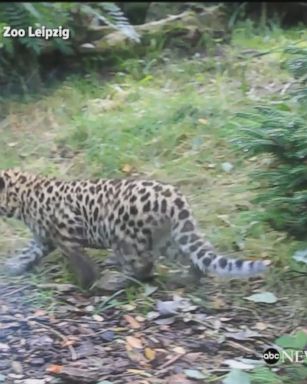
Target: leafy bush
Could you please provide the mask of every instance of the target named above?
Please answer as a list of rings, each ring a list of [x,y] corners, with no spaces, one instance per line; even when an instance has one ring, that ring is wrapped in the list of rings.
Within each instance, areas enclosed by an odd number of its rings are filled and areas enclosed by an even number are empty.
[[[2,88],[8,85],[20,87],[25,91],[35,89],[40,87],[41,79],[40,72],[44,64],[40,63],[41,55],[55,50],[59,54],[66,56],[77,54],[76,48],[87,38],[87,28],[89,24],[99,25],[104,24],[114,29],[120,30],[131,39],[138,40],[138,37],[134,29],[130,24],[119,7],[114,3],[103,2],[93,3],[52,3],[43,2],[39,3],[4,3],[0,4],[0,28],[1,32],[0,43],[0,84]],[[56,28],[60,26],[70,29],[71,38],[66,40],[60,38],[53,38],[47,41],[37,38],[32,38],[27,36],[15,38],[9,38],[3,37],[3,31],[6,26],[18,29],[23,28],[44,26],[47,28]]]
[[[285,50],[285,53],[292,55],[292,58],[288,60],[287,65],[288,69],[293,75],[296,80],[293,87],[291,94],[295,99],[303,104],[307,103],[307,49],[305,49],[294,47],[290,47]]]
[[[252,175],[254,186],[261,187],[255,200],[264,206],[263,218],[269,222],[275,229],[287,231],[298,238],[307,238],[307,122],[306,104],[307,98],[306,86],[307,74],[307,50],[290,47],[286,52],[290,57],[285,64],[293,75],[294,79],[291,89],[283,101],[272,106],[258,106],[252,113],[243,113],[239,114],[242,136],[237,141],[247,155],[265,155],[267,165],[258,169]]]

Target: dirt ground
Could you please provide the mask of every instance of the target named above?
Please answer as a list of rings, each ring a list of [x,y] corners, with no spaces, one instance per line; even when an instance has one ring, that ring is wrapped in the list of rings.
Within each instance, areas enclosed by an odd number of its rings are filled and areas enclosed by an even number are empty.
[[[240,306],[242,287],[230,282],[220,287],[210,281],[202,288],[203,300],[199,300],[199,293],[195,296],[181,288],[170,292],[149,285],[129,302],[120,300],[126,297],[125,292],[118,292],[111,296],[99,296],[89,297],[70,284],[36,284],[23,278],[15,283],[0,283],[0,381],[9,384],[80,383],[174,383],[191,384],[196,381],[207,383],[206,378],[215,378],[214,382],[221,383],[223,377],[234,363],[242,358],[262,361],[262,353],[275,338],[294,329],[303,329],[304,319],[293,312],[295,298],[280,297],[278,305],[247,302]],[[255,280],[246,286],[247,292],[256,292],[261,286],[261,280]],[[150,299],[152,310],[143,315],[145,301]],[[37,299],[45,292],[45,303]],[[231,295],[226,291],[232,289]]]

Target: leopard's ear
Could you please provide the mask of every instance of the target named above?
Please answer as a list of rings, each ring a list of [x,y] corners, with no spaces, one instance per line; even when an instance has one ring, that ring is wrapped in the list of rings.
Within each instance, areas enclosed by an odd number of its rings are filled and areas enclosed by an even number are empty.
[[[3,177],[0,177],[0,193],[5,187],[5,182]]]

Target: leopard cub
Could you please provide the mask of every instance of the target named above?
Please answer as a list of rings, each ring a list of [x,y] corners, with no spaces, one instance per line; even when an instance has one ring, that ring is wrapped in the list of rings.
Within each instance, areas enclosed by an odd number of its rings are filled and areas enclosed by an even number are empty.
[[[205,240],[198,228],[186,199],[174,186],[155,181],[123,179],[107,179],[67,181],[11,170],[2,170],[0,174],[0,216],[13,217],[24,222],[32,232],[33,237],[27,246],[6,262],[6,270],[12,274],[21,274],[57,248],[68,260],[80,284],[84,287],[90,287],[98,276],[98,268],[85,252],[85,248],[111,249],[124,274],[140,280],[146,279],[152,275],[155,260],[161,255],[161,249],[166,250],[165,244],[173,243],[184,256],[189,257],[193,266],[203,273],[207,272],[232,277],[250,277],[264,272],[269,262],[258,260],[253,261],[230,259],[216,253],[209,241]]]

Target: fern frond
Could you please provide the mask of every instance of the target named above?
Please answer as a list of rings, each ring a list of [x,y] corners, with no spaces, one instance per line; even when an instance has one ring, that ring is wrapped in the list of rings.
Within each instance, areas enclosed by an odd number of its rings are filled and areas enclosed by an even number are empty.
[[[3,3],[1,4],[0,5],[0,21],[2,21],[13,28],[24,28],[33,23],[33,16],[31,16],[23,6],[21,3]]]
[[[98,20],[115,29],[120,31],[133,41],[139,42],[140,40],[139,36],[133,27],[125,16],[123,12],[115,3],[105,2],[101,2],[97,3],[83,3],[80,8],[87,14],[93,16]]]

